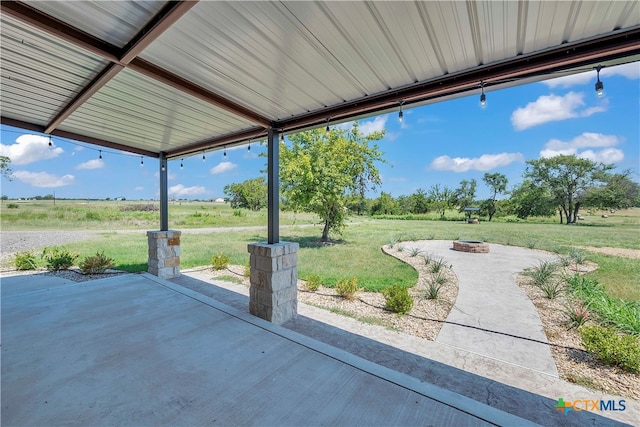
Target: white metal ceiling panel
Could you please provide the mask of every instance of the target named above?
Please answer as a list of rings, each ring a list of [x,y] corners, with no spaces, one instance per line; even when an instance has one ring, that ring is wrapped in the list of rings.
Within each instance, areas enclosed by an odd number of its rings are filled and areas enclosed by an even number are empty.
[[[0,72],[2,84],[2,115],[6,117],[24,119],[26,114],[30,122],[42,125],[48,123],[70,99],[74,97],[83,86],[87,84],[106,63],[99,58],[68,43],[51,38],[39,31],[26,26],[10,17],[2,15],[0,45],[2,52],[2,60],[0,64]]]
[[[30,5],[85,32],[108,42],[118,47],[122,47],[137,34],[141,27],[145,25],[168,1],[152,0],[85,1],[72,1],[30,0],[25,2]]]
[[[354,90],[341,71],[331,66],[328,52],[278,3],[268,2],[201,2],[191,11],[142,53],[141,57],[179,74],[184,75],[190,80],[251,108],[266,116],[280,118],[305,111],[320,108],[343,95],[345,100],[354,96],[361,96],[362,92]],[[320,75],[331,84],[321,84]]]
[[[100,90],[88,101],[65,121],[60,129],[72,132],[82,132],[90,136],[105,139],[138,148],[153,151],[163,151],[241,129],[247,129],[252,127],[251,123],[185,94],[175,89],[148,79],[134,71],[124,70]]]

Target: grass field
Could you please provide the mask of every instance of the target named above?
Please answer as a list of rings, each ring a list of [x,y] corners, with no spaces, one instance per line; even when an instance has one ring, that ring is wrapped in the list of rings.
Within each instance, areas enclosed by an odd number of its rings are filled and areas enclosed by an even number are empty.
[[[343,278],[357,276],[359,285],[371,290],[377,290],[395,283],[408,286],[415,283],[417,274],[412,268],[381,252],[380,247],[396,240],[443,239],[447,240],[470,239],[566,253],[570,248],[580,246],[613,247],[632,249],[640,249],[640,208],[612,214],[606,220],[598,214],[589,216],[577,226],[561,225],[547,219],[541,222],[482,222],[476,226],[459,221],[435,221],[422,218],[409,220],[351,217],[349,226],[333,245],[319,244],[321,228],[307,226],[317,221],[313,215],[281,213],[281,239],[300,243],[298,272],[303,278],[313,273],[320,275],[325,283],[330,285]],[[101,250],[116,260],[117,268],[129,271],[146,271],[147,244],[145,230],[158,228],[159,212],[128,211],[126,206],[149,202],[70,202],[34,201],[19,203],[17,208],[8,208],[6,200],[0,207],[2,230],[73,229],[121,230],[138,229],[140,233],[123,235],[106,231],[99,239],[65,245],[85,257]],[[212,254],[221,253],[229,255],[233,264],[245,264],[248,260],[247,243],[266,240],[266,211],[256,212],[234,210],[225,205],[202,202],[171,204],[169,210],[170,228],[186,230],[190,228],[263,226],[260,230],[228,231],[223,233],[183,234],[181,262],[182,268],[209,265]],[[587,258],[598,263],[600,267],[594,274],[611,295],[630,300],[640,300],[640,261],[598,254],[589,254]]]

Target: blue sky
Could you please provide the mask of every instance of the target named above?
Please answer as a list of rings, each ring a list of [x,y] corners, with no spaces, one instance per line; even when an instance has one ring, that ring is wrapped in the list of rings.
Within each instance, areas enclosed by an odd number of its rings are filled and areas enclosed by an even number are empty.
[[[601,76],[605,89],[605,97],[599,99],[594,91],[595,71],[497,91],[487,91],[487,108],[480,108],[478,95],[412,109],[405,109],[403,123],[399,122],[396,113],[360,120],[361,131],[386,130],[386,137],[378,143],[387,163],[379,165],[383,183],[377,190],[391,193],[395,197],[439,184],[455,189],[462,180],[476,179],[478,183],[477,198],[488,198],[488,190],[482,181],[484,173],[500,173],[507,176],[510,188],[521,182],[527,160],[560,154],[572,154],[615,165],[618,171],[632,168],[636,182],[640,166],[640,62],[602,69]],[[103,148],[100,161],[100,147],[53,137],[54,149],[48,149],[48,137],[0,125],[0,154],[11,157],[14,178],[10,183],[3,176],[1,194],[13,198],[52,194],[66,198],[97,198],[158,199],[158,160],[138,157]],[[179,159],[169,162],[169,190],[171,198],[208,199],[222,197],[224,185],[259,176],[265,165],[265,158],[257,155],[266,148],[255,143],[249,153],[245,146],[228,150],[226,159],[222,151],[208,152],[204,163],[201,154],[184,159],[182,170]]]

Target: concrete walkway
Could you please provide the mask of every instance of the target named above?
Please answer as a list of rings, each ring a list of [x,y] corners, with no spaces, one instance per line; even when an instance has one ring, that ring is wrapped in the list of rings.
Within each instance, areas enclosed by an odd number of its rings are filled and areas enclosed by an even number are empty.
[[[409,249],[415,246],[424,252],[445,258],[457,276],[459,289],[457,299],[436,340],[437,342],[557,377],[558,373],[548,345],[544,344],[548,342],[536,309],[525,293],[516,284],[516,276],[526,268],[538,265],[539,261],[553,259],[555,254],[523,248],[490,244],[490,253],[466,253],[452,250],[452,241],[418,241],[404,246]]]

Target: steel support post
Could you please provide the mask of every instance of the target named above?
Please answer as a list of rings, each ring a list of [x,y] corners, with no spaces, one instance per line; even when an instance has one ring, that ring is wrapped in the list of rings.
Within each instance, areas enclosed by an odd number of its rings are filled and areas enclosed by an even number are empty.
[[[269,128],[267,137],[268,153],[267,171],[268,175],[268,244],[274,244],[279,243],[279,132],[273,128]]]
[[[160,231],[167,231],[168,229],[168,168],[166,156],[166,152],[159,152],[159,175],[160,181],[159,185],[160,199]]]

